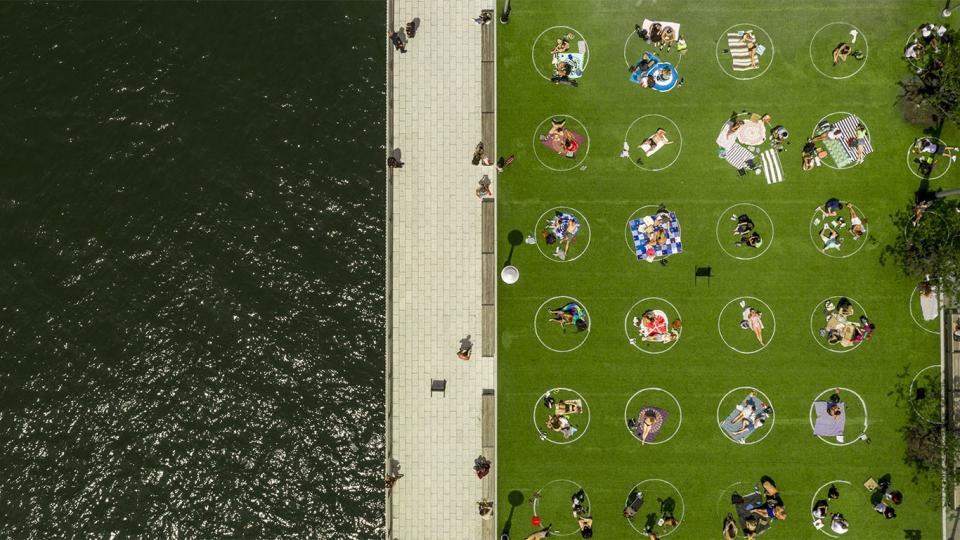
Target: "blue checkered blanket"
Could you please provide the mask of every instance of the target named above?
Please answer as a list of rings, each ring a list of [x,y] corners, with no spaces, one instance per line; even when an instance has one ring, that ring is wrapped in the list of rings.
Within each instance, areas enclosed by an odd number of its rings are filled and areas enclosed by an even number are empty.
[[[666,231],[667,239],[667,243],[654,245],[652,254],[655,258],[664,257],[682,252],[682,248],[679,223],[674,212],[669,212],[670,221],[665,228],[663,224],[657,227]],[[629,226],[632,234],[635,248],[635,252],[638,260],[646,260],[647,256],[646,250],[646,246],[650,239],[647,233],[641,229],[643,221],[642,217],[629,222]],[[650,216],[649,217],[656,220],[656,215]]]

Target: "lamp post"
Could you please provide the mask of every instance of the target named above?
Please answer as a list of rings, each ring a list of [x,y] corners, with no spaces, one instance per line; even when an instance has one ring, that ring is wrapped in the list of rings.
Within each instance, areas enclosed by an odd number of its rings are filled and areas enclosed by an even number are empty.
[[[952,9],[950,8],[944,8],[941,13],[943,17],[950,17],[952,13]]]
[[[500,17],[500,24],[506,24],[509,22],[510,6],[510,0],[506,0],[502,13]]]

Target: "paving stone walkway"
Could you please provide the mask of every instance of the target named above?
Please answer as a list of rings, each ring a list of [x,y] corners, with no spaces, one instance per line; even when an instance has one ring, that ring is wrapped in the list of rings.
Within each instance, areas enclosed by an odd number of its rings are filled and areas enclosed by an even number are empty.
[[[403,475],[387,498],[387,539],[409,540],[433,538],[478,540],[484,534],[476,503],[482,498],[482,486],[472,470],[474,459],[481,454],[481,390],[496,388],[496,358],[482,358],[481,307],[481,203],[474,193],[483,173],[495,178],[494,168],[471,165],[474,148],[481,137],[481,28],[470,21],[484,9],[493,9],[493,0],[392,0],[394,27],[420,17],[418,33],[407,44],[407,53],[392,52],[393,72],[387,79],[392,88],[393,147],[401,149],[404,167],[393,171],[392,204],[392,273],[388,348],[392,386],[388,394],[390,418],[388,425],[388,460],[396,460]],[[469,335],[474,346],[472,360],[460,361],[456,355],[461,340]],[[431,392],[431,379],[446,380],[446,392]]]

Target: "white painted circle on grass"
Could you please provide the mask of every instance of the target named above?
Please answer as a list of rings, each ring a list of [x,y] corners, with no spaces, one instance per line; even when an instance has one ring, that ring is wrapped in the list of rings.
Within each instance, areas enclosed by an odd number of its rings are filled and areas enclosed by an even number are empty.
[[[649,117],[657,117],[662,118],[671,124],[677,134],[677,141],[678,147],[677,154],[669,164],[659,168],[648,168],[641,165],[635,160],[630,157],[630,161],[637,167],[643,170],[653,172],[658,172],[666,169],[672,166],[678,159],[682,151],[683,143],[682,134],[676,123],[668,117],[660,114],[647,114],[637,118],[631,123],[626,132],[624,138],[624,142],[626,143],[631,130],[635,124],[639,121]],[[636,149],[631,147],[631,151]]]
[[[775,54],[775,49],[772,38],[763,28],[757,25],[749,23],[740,23],[727,28],[721,35],[718,40],[715,49],[715,54],[718,65],[723,72],[730,77],[737,80],[750,80],[758,78],[765,74],[771,68]],[[736,28],[742,28],[744,27],[752,27],[763,33],[766,37],[769,44],[769,60],[764,68],[756,75],[749,77],[739,77],[727,71],[724,67],[720,59],[720,55],[721,43],[726,43],[727,36],[730,31]],[[760,60],[764,59],[761,55]]]
[[[777,409],[773,406],[772,402],[767,395],[756,387],[746,386],[741,386],[728,391],[721,399],[718,403],[716,411],[716,418],[718,427],[724,435],[726,439],[736,444],[740,444],[730,437],[724,429],[722,425],[726,415],[721,418],[720,413],[720,409],[725,399],[735,392],[743,390],[755,392],[757,397],[769,407],[773,412],[769,417],[769,422],[760,427],[765,427],[769,426],[769,429],[758,439],[751,442],[745,442],[744,445],[751,445],[760,443],[770,434],[775,426],[775,422],[777,414]],[[738,400],[737,405],[738,403],[743,400]]]
[[[570,444],[578,440],[585,435],[589,427],[592,415],[591,410],[587,401],[579,392],[570,388],[562,387],[557,387],[549,390],[540,395],[533,407],[533,423],[541,439],[559,445],[563,445]],[[583,406],[586,411],[586,423],[582,430],[577,430],[577,435],[573,438],[562,441],[557,441],[552,439],[544,432],[537,420],[537,414],[538,408],[541,404],[544,396],[558,391],[574,393],[579,400],[583,401]]]
[[[811,132],[810,138],[816,137],[817,126],[821,124],[828,118],[835,115],[856,116],[852,113],[844,111],[837,111],[828,114],[823,117],[816,123],[814,128]],[[821,160],[821,163],[829,168],[836,170],[846,170],[851,169],[861,164],[855,160],[849,165],[845,167],[839,167],[824,160]],[[867,141],[872,143],[872,139],[870,130],[866,123],[858,116],[865,129]],[[833,124],[833,121],[828,123]],[[831,156],[831,162],[833,159]]]
[[[631,493],[635,490],[640,491],[638,488],[646,483],[659,482],[667,485],[675,491],[679,497],[680,509],[681,507],[680,515],[677,519],[677,526],[663,533],[658,535],[660,539],[668,536],[680,528],[683,524],[685,512],[685,504],[681,491],[673,484],[667,480],[656,478],[641,481],[631,488]],[[632,520],[628,518],[627,520],[631,527],[639,534],[646,534],[639,529],[638,529]]]
[[[820,207],[816,207],[810,221],[809,232],[811,240],[815,248],[823,255],[833,258],[841,259],[850,257],[857,253],[863,248],[866,243],[870,233],[870,227],[866,223],[866,218],[858,206],[852,205],[859,218],[864,221],[863,226],[864,232],[859,239],[854,240],[852,236],[843,239],[846,246],[851,242],[856,243],[857,247],[848,253],[841,255],[835,255],[824,248],[823,243],[819,236],[819,232],[827,219],[836,219],[836,217],[830,218],[826,218],[820,210]],[[841,231],[849,232],[852,225],[848,220],[847,227],[837,231],[839,236]],[[813,224],[816,219],[821,219],[820,224]]]
[[[865,310],[859,302],[849,296],[835,295],[823,299],[815,306],[811,314],[810,321],[810,332],[817,344],[828,351],[841,354],[850,352],[861,345],[863,341],[858,342],[850,347],[841,349],[833,348],[824,343],[824,338],[820,337],[815,329],[814,321],[819,311],[823,320],[820,327],[823,328],[822,324],[825,324],[827,319],[823,318],[822,313],[825,308],[825,302],[838,300],[843,297],[847,298],[859,313],[858,320],[860,315],[869,318]]]
[[[548,32],[555,29],[561,29],[565,28],[575,33],[585,44],[587,41],[581,32],[570,26],[559,25],[557,26],[553,26],[546,29],[538,35],[531,47],[531,58],[536,71],[543,78],[549,81],[551,77],[543,72],[537,62],[536,55],[536,45],[542,36]],[[589,47],[586,46],[582,70],[584,73],[586,70],[589,58]]]
[[[624,424],[628,432],[634,440],[640,441],[629,427],[627,421],[633,417],[629,413],[632,400],[642,393],[658,391],[667,394],[675,403],[677,408],[678,420],[675,429],[671,435],[660,441],[646,442],[645,445],[656,445],[663,444],[669,441],[678,433],[681,426],[683,418],[682,413],[682,409],[676,397],[670,392],[662,388],[656,387],[649,387],[637,391],[630,397],[625,405],[624,412]]]
[[[924,155],[922,154],[913,154],[913,148],[916,141],[908,146],[906,154],[906,161],[907,167],[914,176],[920,179],[924,179],[924,176],[920,174],[912,165],[914,156]],[[946,162],[946,167],[938,175],[929,177],[928,180],[935,180],[944,176],[949,170],[953,162],[954,161],[940,154],[939,159],[935,159],[935,163],[939,163]],[[947,146],[943,140],[937,137],[925,136],[919,138],[934,141],[940,146]]]
[[[841,391],[855,395],[862,405],[863,409],[864,418],[862,431],[856,437],[849,441],[842,443],[831,441],[819,435],[816,435],[822,442],[834,446],[840,447],[852,445],[860,440],[866,433],[868,426],[868,416],[867,407],[865,401],[860,394],[846,387],[838,387]],[[820,393],[811,404],[808,416],[812,432],[815,428],[815,402],[826,394],[835,390],[835,388],[830,388]]]
[[[650,354],[661,354],[666,352],[673,348],[679,341],[682,336],[682,325],[678,332],[680,335],[666,347],[661,350],[648,350],[640,346],[635,335],[632,335],[630,331],[630,315],[636,307],[642,303],[650,301],[657,301],[662,302],[670,306],[674,313],[676,313],[676,318],[680,320],[682,324],[683,320],[678,310],[672,303],[661,297],[647,297],[633,304],[628,310],[624,319],[624,329],[629,343],[640,351]],[[668,326],[671,324],[668,320]]]
[[[549,482],[540,488],[536,493],[541,493],[544,489],[553,484],[562,482],[572,484],[577,489],[573,492],[575,493],[580,490],[584,490],[582,486],[576,482],[568,479],[557,479]],[[550,536],[569,536],[579,532],[579,526],[569,532],[561,532],[555,528],[551,528]],[[535,497],[532,504],[533,515],[539,517],[539,513],[540,497]],[[584,489],[586,508],[591,508],[589,494]]]
[[[590,147],[590,138],[588,130],[585,124],[573,116],[564,114],[558,115],[551,115],[539,123],[533,135],[534,154],[538,161],[546,168],[556,172],[564,172],[572,170],[583,163],[588,155]],[[543,146],[539,138],[541,134],[541,127],[547,122],[556,118],[572,119],[581,125],[584,131],[586,148],[583,151],[583,156],[568,168],[557,168],[546,164],[538,154],[539,148],[537,145]]]
[[[733,299],[724,306],[718,316],[717,326],[719,335],[726,346],[735,351],[742,354],[754,354],[759,352],[766,348],[774,338],[776,330],[776,319],[772,310],[768,304],[758,298],[750,296],[741,296]],[[761,347],[752,351],[747,351],[741,350],[731,345],[724,337],[721,323],[725,310],[732,304],[741,300],[745,301],[752,300],[764,305],[765,310],[760,310],[769,315],[770,319],[773,323],[773,328],[770,335]],[[751,302],[745,302],[748,304]]]
[[[811,62],[816,70],[822,75],[828,78],[836,80],[841,80],[850,78],[860,72],[866,64],[869,59],[869,49],[866,36],[855,25],[840,21],[828,23],[817,30],[811,39],[809,47],[809,55]],[[817,65],[813,57],[813,48],[814,42],[818,34],[823,30],[833,25],[845,25],[857,31],[857,36],[863,38],[864,48],[864,58],[861,62],[860,66],[852,73],[842,77],[833,76],[823,72]]]
[[[593,322],[585,305],[576,298],[569,296],[556,296],[550,298],[540,305],[535,314],[534,327],[534,332],[537,338],[544,347],[553,352],[561,353],[572,352],[584,344],[588,338],[592,327]],[[546,305],[551,302],[560,299],[567,299],[575,303],[581,307],[586,315],[587,325],[586,334],[581,342],[573,348],[565,350],[554,349],[546,344],[540,336],[537,327],[538,318],[541,314],[541,312]]]
[[[768,250],[774,239],[775,231],[773,220],[767,212],[760,206],[750,203],[743,202],[732,205],[723,211],[718,219],[715,232],[717,241],[724,253],[738,260],[750,260],[755,259],[761,256]],[[749,206],[758,209],[766,216],[770,226],[770,237],[764,240],[765,247],[757,252],[757,254],[751,257],[741,257],[730,253],[720,238],[720,230],[723,220],[733,209],[742,206]]]
[[[549,214],[558,210],[563,211],[568,210],[577,218],[581,220],[586,229],[586,235],[587,239],[586,244],[582,250],[573,257],[568,259],[562,260],[545,252],[539,238],[536,243],[541,254],[549,260],[556,262],[571,262],[584,255],[589,247],[592,236],[592,232],[588,221],[584,214],[578,210],[571,207],[560,206],[549,209],[540,216],[534,228],[533,234],[536,238],[540,231],[544,229],[545,217]]]
[[[917,380],[923,372],[933,369],[941,370],[941,365],[937,364],[934,364],[921,369],[915,375],[911,381],[909,389],[910,396],[908,396],[911,406],[920,418],[929,423],[935,425],[942,425],[943,423],[939,418],[934,422],[922,414],[917,408],[915,404],[915,400],[911,397],[915,395]]]
[[[815,491],[809,507],[812,510],[818,498],[819,493],[825,488],[831,485],[836,484],[845,484],[849,486],[853,486],[851,482],[844,480],[839,479],[827,482],[822,485]],[[827,531],[828,527],[825,526],[819,529],[822,533],[832,538],[839,538],[839,536],[834,535]]]

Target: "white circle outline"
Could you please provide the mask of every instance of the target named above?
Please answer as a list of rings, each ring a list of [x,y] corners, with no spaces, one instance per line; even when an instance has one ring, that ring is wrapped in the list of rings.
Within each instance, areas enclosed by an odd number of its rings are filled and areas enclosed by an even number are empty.
[[[868,427],[868,416],[867,407],[865,401],[860,394],[846,387],[834,387],[823,391],[815,397],[810,407],[808,414],[808,419],[812,430],[815,430],[814,415],[814,405],[817,400],[825,394],[836,389],[854,394],[862,404],[864,412],[863,430],[853,440],[843,443],[832,442],[819,435],[814,435],[823,442],[832,446],[841,447],[852,445],[860,440],[862,436],[866,435]]]
[[[677,154],[669,164],[659,168],[648,168],[642,166],[632,159],[630,160],[634,165],[642,170],[650,172],[660,172],[672,166],[679,159],[683,146],[683,141],[682,134],[677,124],[671,119],[664,115],[654,113],[650,113],[639,117],[634,120],[627,129],[624,136],[624,142],[626,143],[630,131],[637,122],[645,118],[652,117],[659,117],[664,119],[672,124],[677,133],[679,146]]]
[[[941,220],[944,225],[945,229],[949,228],[949,223],[945,217],[938,212],[932,210],[928,210],[923,213],[924,216],[931,215],[935,215]],[[905,240],[908,235],[908,231],[911,230],[909,224],[905,224],[903,230],[903,237]],[[950,237],[951,241],[956,234],[955,233]]]
[[[744,81],[756,79],[764,75],[772,66],[775,55],[775,47],[772,38],[768,32],[758,25],[750,23],[739,23],[731,26],[722,32],[715,45],[715,55],[718,65],[723,73],[734,79]],[[769,40],[770,44],[770,60],[766,67],[758,74],[751,77],[744,78],[733,75],[725,70],[720,60],[718,51],[720,42],[726,37],[730,30],[742,26],[751,26],[758,29],[764,33]]]
[[[647,297],[638,301],[631,306],[626,313],[624,319],[624,330],[629,342],[632,339],[636,340],[630,333],[628,322],[629,317],[634,308],[643,302],[650,300],[656,300],[661,301],[669,305],[672,310],[676,313],[677,318],[682,324],[683,319],[678,309],[669,301],[661,297]],[[630,345],[647,354],[662,354],[673,348],[679,341],[682,336],[682,325],[678,337],[667,347],[658,351],[653,351],[642,348],[636,343],[630,343]]]
[[[531,46],[531,59],[537,73],[546,80],[550,81],[551,78],[543,74],[536,60],[536,44],[543,35],[549,31],[558,28],[568,28],[577,34],[583,42],[588,43],[584,35],[578,30],[572,27],[563,25],[558,25],[556,26],[549,27],[539,34]],[[587,49],[587,52],[584,56],[584,61],[582,71],[585,73],[589,59],[589,53],[590,49],[588,44]]]
[[[941,368],[941,364],[934,364],[923,368],[918,371],[913,378],[909,387],[909,391],[910,395],[913,395],[915,391],[915,384],[921,373],[927,370],[935,368]],[[918,409],[917,409],[913,399],[909,399],[911,406],[918,416],[920,418],[928,423],[935,425],[941,425],[944,423],[939,420],[934,422],[922,415]]]
[[[916,177],[922,180],[925,178],[916,172],[911,165],[912,161],[911,159],[913,147],[916,142],[916,140],[908,146],[906,156],[906,162],[908,170]],[[949,170],[952,165],[953,160],[949,158],[944,158],[947,162],[947,166],[939,175],[930,177],[926,180],[936,180],[943,177]],[[939,142],[940,146],[947,146],[945,142],[938,137],[924,136],[917,139],[922,139],[935,140]]]
[[[567,445],[577,441],[585,435],[589,427],[592,415],[588,402],[579,392],[573,389],[564,387],[556,387],[548,390],[540,395],[534,404],[532,417],[534,426],[540,436],[546,441],[559,445]],[[577,430],[580,434],[571,440],[561,441],[556,441],[547,436],[541,428],[537,421],[537,411],[542,399],[545,395],[553,393],[555,391],[566,391],[576,394],[580,400],[582,400],[587,411],[587,421],[582,431]]]
[[[553,296],[542,303],[535,313],[534,328],[534,332],[538,340],[544,347],[553,352],[562,353],[566,353],[571,352],[582,346],[588,338],[592,327],[592,319],[584,303],[583,303],[576,298],[571,296]],[[586,334],[583,340],[578,345],[571,349],[567,350],[560,350],[547,346],[539,335],[537,328],[537,318],[545,305],[554,300],[563,298],[571,299],[581,307],[587,315],[587,320],[588,324]]]
[[[859,28],[852,24],[842,21],[836,21],[826,24],[817,30],[811,39],[808,49],[811,62],[816,70],[822,75],[828,78],[836,80],[842,80],[850,78],[854,76],[860,72],[866,64],[869,59],[869,50],[868,41],[865,35]],[[834,25],[846,25],[857,31],[859,37],[863,37],[865,51],[863,60],[859,68],[852,73],[842,77],[837,77],[826,74],[815,64],[813,57],[813,44],[818,34],[827,27]]]
[[[634,64],[630,62],[627,56],[627,48],[630,42],[631,38],[636,36],[636,30],[632,30],[628,35],[625,41],[623,49],[623,56],[625,63],[628,68],[633,66]],[[683,57],[682,53],[678,55],[676,63],[668,62],[675,68],[679,67],[680,61]],[[641,39],[638,36],[637,39]]]
[[[769,304],[758,298],[750,296],[740,296],[731,300],[723,307],[718,315],[717,324],[718,332],[725,345],[736,352],[743,354],[755,354],[765,349],[772,341],[775,335],[776,329],[776,319],[773,311]],[[767,308],[766,312],[769,313],[773,321],[773,329],[769,337],[764,345],[758,349],[753,351],[742,351],[730,345],[724,337],[721,328],[721,322],[722,316],[727,307],[735,301],[749,299],[755,300],[763,304]]]
[[[725,394],[718,402],[716,410],[716,415],[717,425],[727,440],[735,444],[740,445],[726,433],[722,426],[723,421],[720,418],[720,407],[728,396],[734,392],[740,390],[752,390],[756,392],[758,397],[767,398],[764,400],[769,407],[773,409],[773,413],[770,417],[769,429],[764,435],[755,441],[742,443],[748,446],[762,442],[774,429],[777,413],[777,409],[773,406],[772,402],[766,394],[758,388],[750,386],[741,386],[732,389]],[[765,427],[768,424],[764,423]]]
[[[818,310],[822,310],[826,301],[845,297],[861,310],[861,315],[868,318],[866,311],[858,301],[849,296],[839,295],[833,295],[825,298],[815,305],[810,317],[810,333],[818,345],[827,350],[834,353],[842,354],[851,352],[859,347],[863,342],[862,340],[851,347],[840,350],[829,347],[821,342],[821,338],[814,330],[813,320]]]
[[[919,297],[919,284],[913,288],[913,289],[909,298],[908,305],[908,310],[913,320],[918,327],[924,331],[934,335],[939,335],[939,331],[930,330],[921,324],[918,320],[912,308],[913,304],[913,300],[915,296]],[[939,320],[939,313],[938,318]]]
[[[818,494],[826,487],[833,484],[840,483],[850,486],[854,485],[850,482],[842,479],[835,480],[829,481],[822,485],[815,491],[809,506],[812,512],[813,506],[816,502]],[[825,531],[826,527],[823,527],[818,530],[821,532],[832,538],[839,538],[839,536],[836,536]]]
[[[559,115],[553,115],[549,116],[540,122],[535,129],[533,137],[534,154],[541,165],[550,170],[557,172],[566,172],[574,169],[583,163],[586,159],[588,155],[590,147],[590,139],[589,132],[586,125],[578,119],[568,114],[561,114]],[[583,127],[586,137],[586,148],[583,157],[574,163],[571,167],[563,169],[552,167],[546,164],[540,157],[537,152],[538,149],[536,145],[540,143],[539,136],[540,127],[547,121],[558,117],[569,118],[575,120]]]
[[[628,414],[630,405],[634,398],[643,392],[652,391],[659,391],[668,395],[673,399],[677,406],[679,418],[677,425],[673,433],[662,441],[646,442],[645,445],[655,445],[664,444],[676,436],[680,429],[683,420],[682,409],[678,399],[670,392],[662,388],[656,387],[648,387],[637,391],[628,398],[624,408],[624,424],[632,439],[639,442],[639,440],[627,424],[627,420],[631,417]]]
[[[682,494],[676,486],[667,480],[658,478],[652,478],[650,479],[643,480],[632,487],[631,492],[640,486],[648,482],[661,482],[670,486],[679,496],[681,505],[681,513],[676,527],[658,536],[660,538],[665,538],[680,528],[684,522],[685,510],[685,502]],[[627,520],[631,527],[639,534],[645,534],[638,530],[631,519],[627,518]]]
[[[816,128],[827,118],[834,115],[843,115],[856,116],[861,122],[866,130],[866,135],[868,142],[872,142],[871,131],[866,123],[859,116],[849,112],[843,111],[835,111],[825,115],[819,120],[816,123],[813,130],[811,130],[810,138],[815,137]],[[831,164],[825,161],[821,161],[822,164],[833,170],[850,170],[861,164],[859,161],[854,160],[852,164],[845,167],[840,167]]]
[[[636,254],[635,247],[632,240],[631,230],[629,224],[635,214],[641,214],[641,211],[647,208],[659,209],[659,205],[652,204],[648,204],[635,209],[628,217],[625,223],[624,237],[633,259],[642,262],[636,258]],[[676,254],[671,254],[666,256],[656,256],[652,262],[658,262]],[[667,208],[668,213],[673,212],[668,209]],[[679,217],[677,219],[679,222]],[[643,262],[648,262],[644,260]]]
[[[724,253],[738,260],[752,260],[758,258],[766,253],[773,241],[775,233],[775,229],[772,218],[765,209],[753,203],[741,202],[730,206],[719,215],[715,231],[717,241]],[[771,230],[769,239],[767,241],[767,246],[757,254],[751,257],[741,257],[731,254],[724,246],[720,238],[719,232],[721,223],[726,214],[738,206],[751,206],[758,209],[765,214],[770,224]]]
[[[820,247],[822,241],[818,244],[819,237],[815,236],[814,229],[818,225],[814,225],[809,229],[809,233],[811,240],[816,250],[822,254],[831,258],[840,259],[844,259],[852,256],[859,252],[865,245],[870,233],[870,227],[864,226],[864,233],[859,240],[850,240],[858,243],[858,247],[849,253],[842,255],[834,255],[826,252],[825,248]],[[814,213],[810,221],[811,226],[820,212],[820,217],[825,220],[827,218],[823,216],[819,206],[815,208]],[[864,215],[856,204],[852,204],[859,217]]]
[[[557,206],[547,210],[538,218],[537,225],[534,229],[534,237],[539,229],[539,224],[543,222],[543,218],[552,211],[559,210],[571,210],[583,221],[586,226],[588,235],[586,246],[573,258],[562,260],[558,258],[550,256],[542,250],[539,239],[536,244],[540,253],[549,260],[560,263],[572,262],[585,254],[589,247],[592,237],[592,231],[588,221],[583,212],[575,208],[566,206]]]
[[[587,508],[590,508],[590,499],[589,495],[583,487],[577,482],[567,479],[555,479],[540,487],[540,489],[536,492],[541,492],[549,485],[559,482],[564,482],[572,484],[578,488],[579,491],[583,489],[587,504]],[[552,529],[550,534],[554,536],[569,536],[577,533],[580,530],[576,529],[569,533],[552,532]],[[537,508],[540,499],[538,497],[533,500],[533,515],[539,517],[538,509]]]

